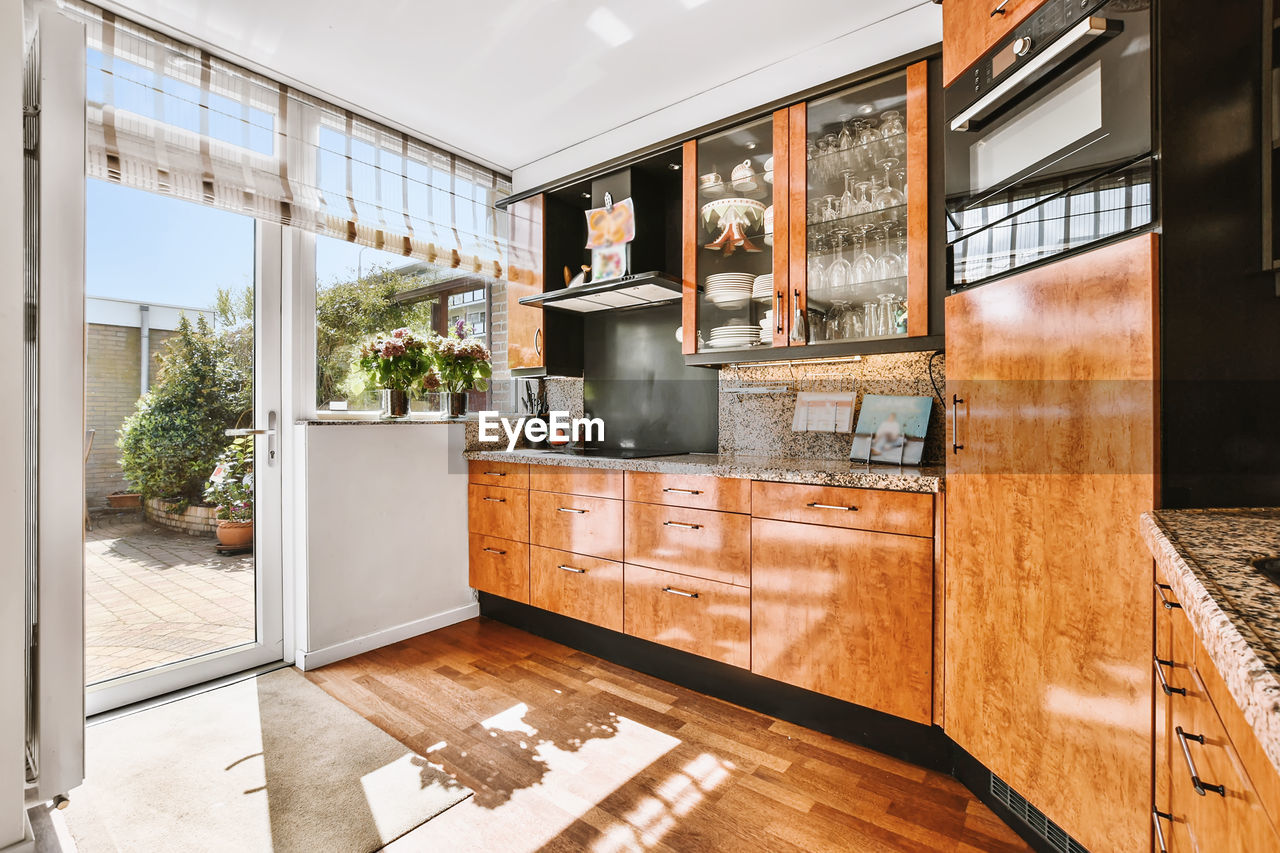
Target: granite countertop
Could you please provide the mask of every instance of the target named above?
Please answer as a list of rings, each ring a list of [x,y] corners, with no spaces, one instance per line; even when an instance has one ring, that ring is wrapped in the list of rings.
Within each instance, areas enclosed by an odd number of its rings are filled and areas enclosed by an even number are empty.
[[[1161,510],[1142,514],[1141,533],[1207,652],[1275,768],[1280,772],[1280,587],[1248,562],[1259,557],[1280,556],[1280,508],[1262,509]]]
[[[636,459],[577,456],[553,451],[520,449],[512,451],[467,451],[466,459],[617,469],[661,473],[701,475],[830,486],[842,486],[910,492],[933,493],[943,491],[945,466],[903,467],[860,463],[843,460],[796,459],[765,456],[714,454],[687,454]]]

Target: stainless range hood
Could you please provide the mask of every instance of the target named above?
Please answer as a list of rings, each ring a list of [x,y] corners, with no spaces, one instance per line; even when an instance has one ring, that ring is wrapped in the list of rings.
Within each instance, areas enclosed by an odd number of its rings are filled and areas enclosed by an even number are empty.
[[[680,300],[682,296],[682,282],[674,277],[661,272],[644,272],[606,281],[553,290],[520,299],[520,304],[530,305],[576,313],[586,313],[667,303]]]

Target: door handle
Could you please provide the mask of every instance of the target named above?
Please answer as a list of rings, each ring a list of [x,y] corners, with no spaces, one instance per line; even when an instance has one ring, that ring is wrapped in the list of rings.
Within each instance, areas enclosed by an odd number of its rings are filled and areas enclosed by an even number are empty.
[[[1172,590],[1170,586],[1163,584],[1157,584],[1157,593],[1160,599],[1161,603],[1165,609],[1182,609],[1182,605],[1175,601],[1171,600],[1165,596],[1165,590]]]
[[[692,593],[669,587],[663,587],[662,591],[668,593],[688,598],[696,599],[699,598],[699,594],[695,592]]]
[[[1163,692],[1167,695],[1172,695],[1176,694],[1185,696],[1187,692],[1185,688],[1178,688],[1170,687],[1166,679],[1163,671],[1163,667],[1168,666],[1173,667],[1173,662],[1160,659],[1157,656],[1154,660],[1154,667]]]
[[[270,436],[275,435],[275,429],[262,429],[239,428],[235,429],[228,429],[224,430],[224,435],[230,437],[255,436]]]
[[[776,323],[776,333],[780,335],[784,330],[784,323],[783,319],[784,313],[784,309],[783,305],[785,294],[785,290],[777,290],[776,295],[775,315]]]
[[[1187,741],[1193,741],[1203,745],[1206,741],[1203,735],[1187,733],[1181,726],[1177,726],[1175,730],[1187,765],[1190,773],[1193,787],[1199,796],[1205,796],[1207,791],[1212,791],[1225,798],[1225,786],[1206,783],[1200,778],[1194,761],[1188,748]]]
[[[858,511],[858,507],[853,505],[835,505],[816,502],[810,502],[805,505],[810,508],[828,509],[844,511]]]
[[[590,511],[589,510],[583,509],[579,509],[560,507],[557,511],[559,512],[577,514],[584,514]]]
[[[502,498],[488,497],[487,496],[483,498],[484,501],[493,502],[505,503],[506,499]]]
[[[534,342],[535,354],[542,355],[542,329],[538,328],[535,332]]]
[[[1167,813],[1162,812],[1157,809],[1153,809],[1153,817],[1155,832],[1158,843],[1158,849],[1159,853],[1168,853],[1168,848],[1161,824],[1161,820],[1166,820],[1172,823],[1172,815]]]
[[[276,456],[277,413],[273,411],[268,411],[268,425],[266,429],[250,428],[236,428],[223,430],[226,437],[247,437],[266,436],[268,440],[268,465],[273,464]]]
[[[677,488],[664,488],[663,493],[675,493],[691,495],[697,495],[702,494],[701,490]]]
[[[686,523],[671,521],[662,522],[664,526],[670,526],[684,529],[695,530],[701,529],[702,525],[696,524]]]
[[[505,555],[507,552],[504,550],[497,549],[489,547],[485,547],[483,550],[488,553],[499,555]]]
[[[574,567],[567,565],[562,564],[557,566],[559,569],[574,573],[582,574],[587,573],[585,569]]]
[[[960,450],[964,449],[964,444],[959,443],[959,431],[958,408],[959,404],[965,403],[965,400],[953,394],[952,409],[953,454],[957,454]],[[968,410],[966,403],[966,411]]]
[[[504,472],[491,471],[485,471],[481,473],[485,476],[489,476],[504,477],[508,474]]]
[[[990,13],[989,17],[993,17],[998,14],[1002,15],[1006,14],[1006,7],[1009,1],[1010,0],[1003,0]]]

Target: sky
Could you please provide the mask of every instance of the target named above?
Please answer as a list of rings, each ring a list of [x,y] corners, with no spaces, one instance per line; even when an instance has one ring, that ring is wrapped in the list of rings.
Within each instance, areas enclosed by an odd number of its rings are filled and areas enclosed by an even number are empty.
[[[254,220],[247,216],[94,179],[86,179],[86,294],[200,309],[212,308],[218,287],[242,288],[254,282]],[[401,266],[408,260],[401,256],[331,238],[317,237],[316,262],[317,280],[322,284],[380,265]]]

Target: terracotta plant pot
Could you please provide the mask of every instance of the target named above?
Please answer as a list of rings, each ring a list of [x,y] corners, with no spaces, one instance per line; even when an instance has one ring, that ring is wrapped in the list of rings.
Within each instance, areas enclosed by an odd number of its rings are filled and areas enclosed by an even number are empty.
[[[217,538],[220,545],[230,548],[246,548],[251,546],[253,542],[253,521],[242,522],[238,521],[220,520],[217,527]]]
[[[108,495],[107,499],[110,507],[118,509],[132,509],[141,508],[142,504],[141,495],[136,493],[118,493]]]

